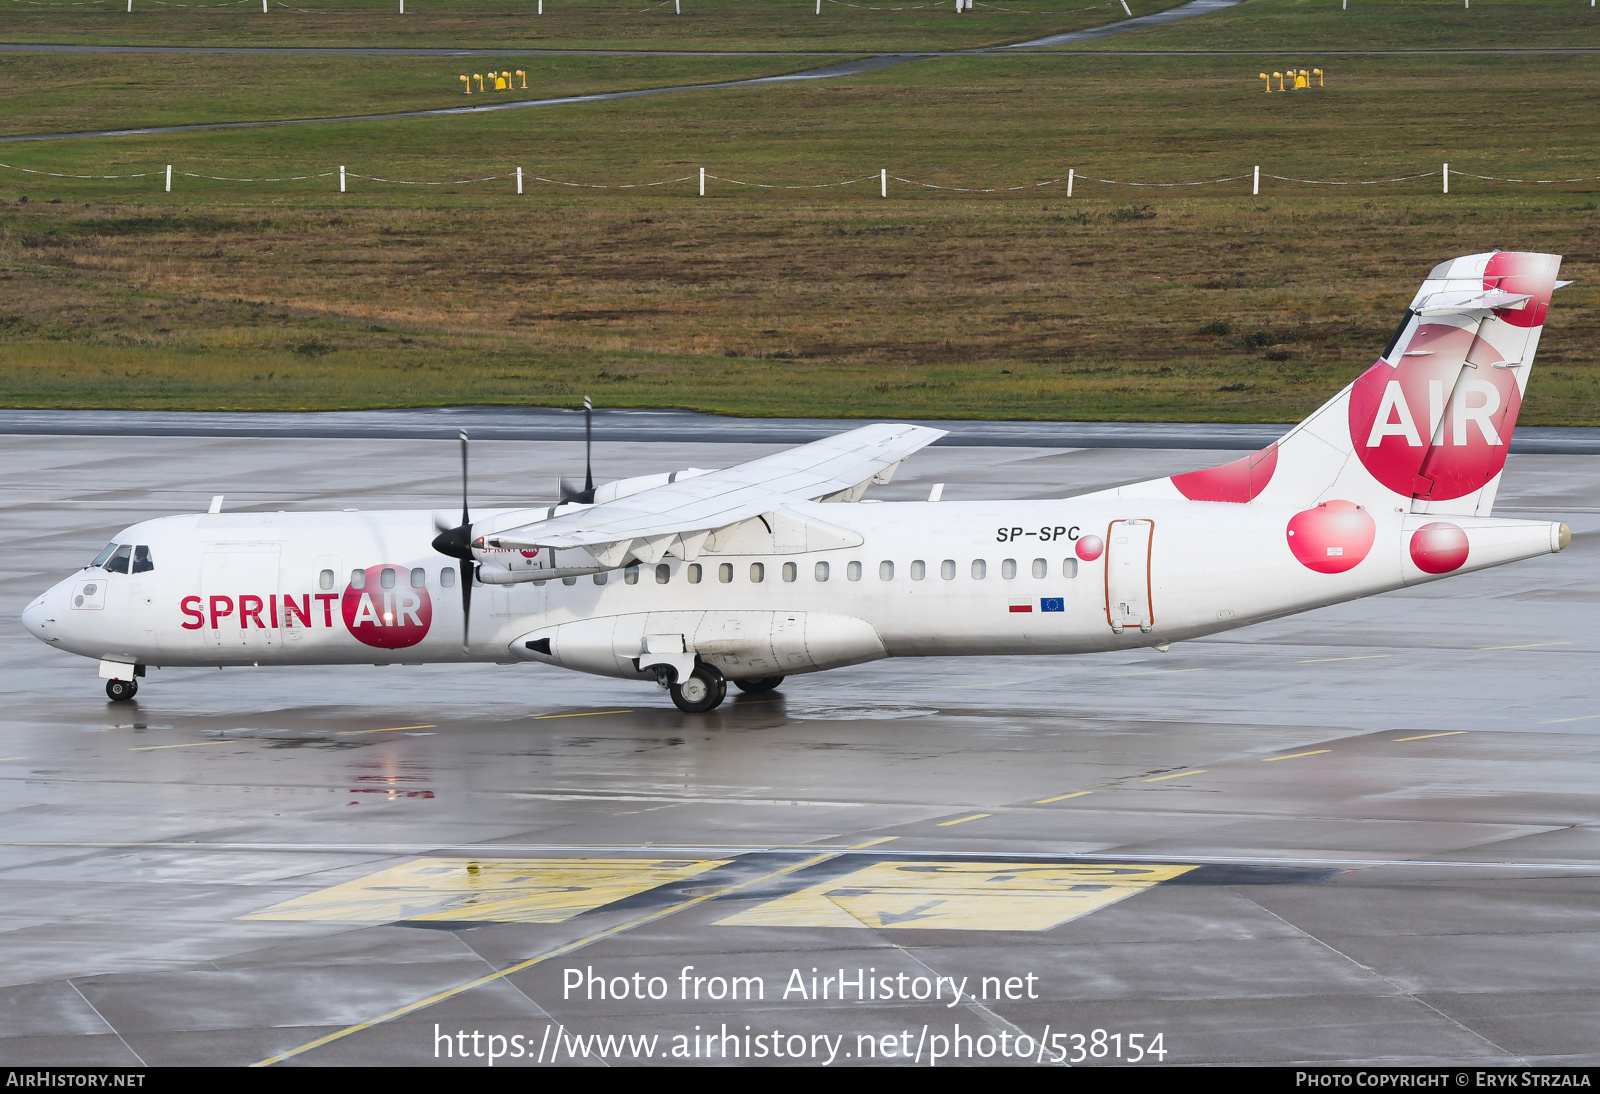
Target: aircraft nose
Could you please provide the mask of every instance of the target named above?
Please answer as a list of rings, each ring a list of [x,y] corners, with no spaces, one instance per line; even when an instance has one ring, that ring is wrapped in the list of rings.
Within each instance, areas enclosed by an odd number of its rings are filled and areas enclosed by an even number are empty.
[[[35,637],[43,641],[50,641],[49,629],[53,620],[49,618],[48,605],[49,597],[47,593],[36,598],[21,614],[21,621],[25,629]]]

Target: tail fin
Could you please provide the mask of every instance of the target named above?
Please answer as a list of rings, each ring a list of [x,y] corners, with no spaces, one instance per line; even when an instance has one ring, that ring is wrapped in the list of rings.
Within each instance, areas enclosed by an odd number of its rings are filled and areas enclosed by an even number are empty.
[[[1347,499],[1368,507],[1385,506],[1421,514],[1488,516],[1491,510],[1553,290],[1566,283],[1556,281],[1561,256],[1519,252],[1495,252],[1457,258],[1437,266],[1424,282],[1377,362],[1362,376],[1269,448],[1228,465],[1122,489],[1123,495],[1172,496],[1169,490],[1192,500],[1227,501],[1308,507],[1332,498]]]

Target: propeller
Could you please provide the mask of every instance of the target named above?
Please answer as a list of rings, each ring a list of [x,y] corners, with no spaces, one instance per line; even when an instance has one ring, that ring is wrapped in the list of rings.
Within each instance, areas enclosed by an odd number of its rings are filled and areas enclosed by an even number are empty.
[[[585,421],[585,456],[586,472],[584,485],[580,490],[575,483],[563,477],[559,484],[561,503],[573,503],[592,504],[595,490],[592,472],[592,403],[587,395],[584,399]]]
[[[463,615],[463,652],[467,652],[470,629],[470,614],[473,584],[476,576],[476,563],[472,551],[472,528],[468,505],[468,435],[463,429],[460,433],[462,468],[462,509],[460,526],[440,532],[432,542],[433,548],[440,553],[460,560],[463,564],[460,584],[461,588]]]

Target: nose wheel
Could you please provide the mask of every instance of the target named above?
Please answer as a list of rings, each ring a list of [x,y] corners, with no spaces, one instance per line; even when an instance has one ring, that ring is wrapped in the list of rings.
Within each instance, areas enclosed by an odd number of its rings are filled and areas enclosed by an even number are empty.
[[[717,670],[704,664],[697,665],[688,677],[671,685],[670,692],[674,704],[684,713],[703,713],[716,708],[724,700],[726,693],[726,680]]]
[[[127,680],[109,679],[106,684],[106,692],[109,699],[114,702],[122,702],[132,700],[137,693],[138,687],[136,680]]]

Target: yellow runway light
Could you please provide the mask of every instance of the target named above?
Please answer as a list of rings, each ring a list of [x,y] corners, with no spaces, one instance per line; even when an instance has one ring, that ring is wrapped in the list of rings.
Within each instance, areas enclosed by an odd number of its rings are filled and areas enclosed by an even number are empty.
[[[1266,91],[1268,94],[1272,92],[1270,77],[1265,73],[1261,73],[1259,78],[1266,83]]]
[[[458,78],[465,86],[464,93],[469,95],[472,93],[470,80],[467,75],[462,75]]]
[[[1312,74],[1318,78],[1318,86],[1321,87],[1326,86],[1323,79],[1324,75],[1323,70],[1317,68],[1312,70]]]
[[[1275,71],[1272,75],[1272,77],[1278,79],[1280,83],[1279,91],[1284,90],[1283,83],[1283,73]],[[1270,82],[1269,84],[1269,90],[1270,88]]]
[[[520,89],[527,89],[528,87],[526,77],[526,72],[523,70],[517,70],[515,74],[521,81]]]
[[[482,74],[473,74],[473,78],[478,81],[478,90],[481,94],[484,90],[483,78]]]

